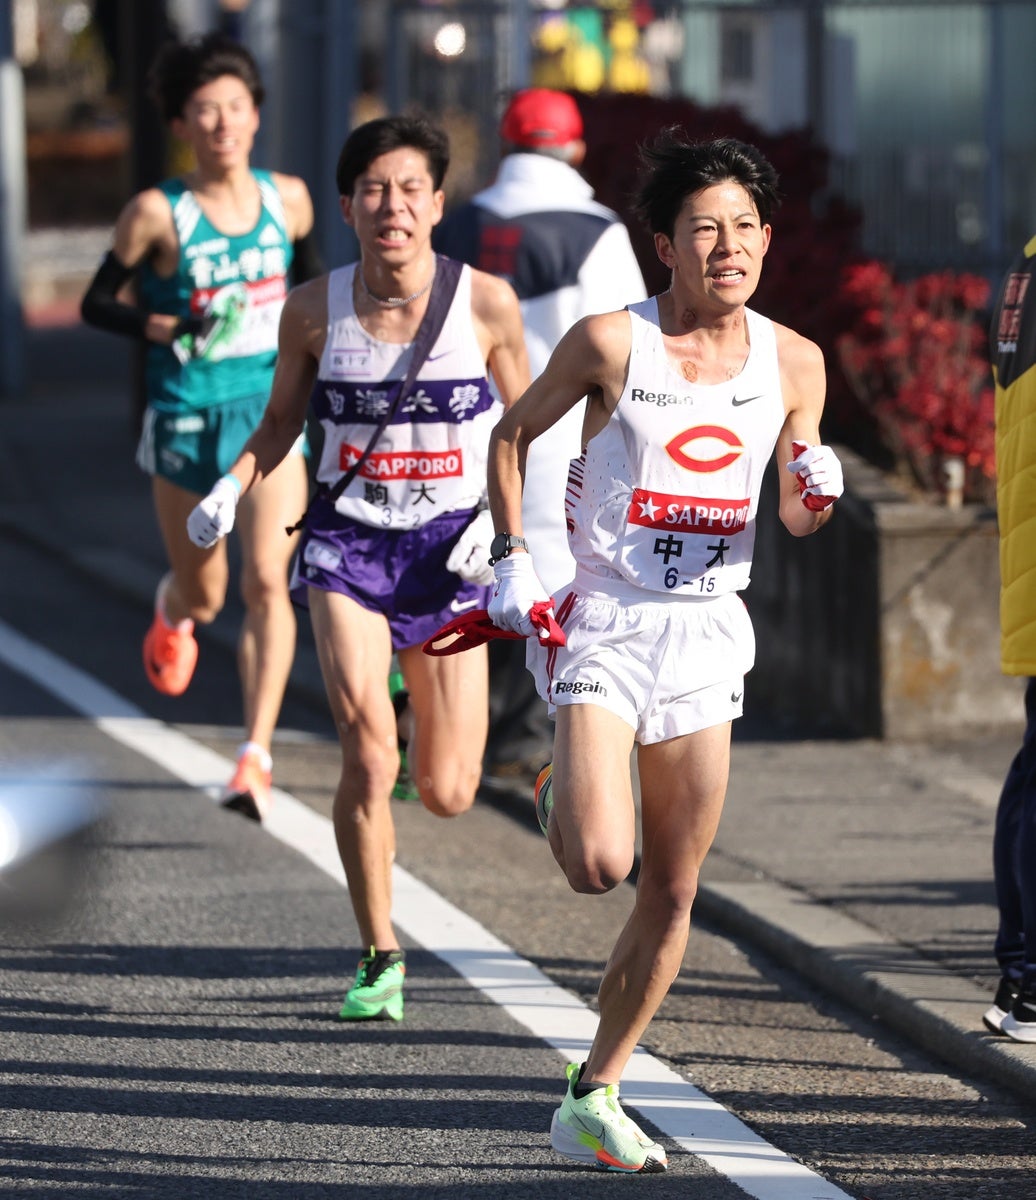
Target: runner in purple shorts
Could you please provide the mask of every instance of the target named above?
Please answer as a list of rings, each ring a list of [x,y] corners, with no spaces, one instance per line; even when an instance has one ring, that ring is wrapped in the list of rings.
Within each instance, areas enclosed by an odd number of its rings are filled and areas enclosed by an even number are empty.
[[[199,545],[211,544],[231,530],[238,497],[276,468],[302,428],[308,404],[324,430],[316,497],[306,516],[295,578],[295,591],[306,593],[329,702],[342,747],[342,771],[333,806],[336,837],[363,946],[359,969],[338,1015],[343,1019],[403,1018],[404,960],[390,916],[395,835],[390,801],[398,770],[396,714],[386,685],[394,652],[408,689],[413,727],[408,751],[411,774],[425,808],[440,816],[456,816],[472,806],[480,777],[488,720],[488,672],[485,646],[464,655],[433,657],[422,654],[422,640],[467,608],[484,607],[494,574],[488,563],[493,527],[484,502],[489,436],[502,411],[488,384],[487,367],[506,408],[530,382],[519,305],[509,283],[434,254],[431,232],[442,216],[449,151],[446,135],[422,117],[396,116],[369,121],[349,134],[336,167],[341,210],[360,243],[360,259],[291,291],[280,322],[278,365],[265,417],[228,473],[189,517],[188,528]]]

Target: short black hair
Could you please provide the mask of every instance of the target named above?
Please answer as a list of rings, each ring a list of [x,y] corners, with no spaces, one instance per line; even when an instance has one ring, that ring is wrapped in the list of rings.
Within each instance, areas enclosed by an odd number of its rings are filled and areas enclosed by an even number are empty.
[[[416,149],[425,155],[435,190],[441,189],[448,168],[450,156],[448,135],[424,115],[418,113],[377,118],[359,126],[350,133],[341,150],[336,169],[336,182],[340,196],[351,196],[357,179],[375,159],[394,150],[406,147]]]
[[[241,80],[248,89],[257,108],[262,104],[265,92],[258,66],[252,55],[243,45],[218,31],[180,42],[167,42],[159,51],[149,73],[149,91],[167,123],[182,116],[189,98],[199,88],[224,76],[233,76]]]
[[[772,213],[780,203],[777,172],[757,147],[733,138],[691,141],[680,126],[665,127],[650,143],[640,147],[642,174],[635,200],[635,211],[652,234],[663,233],[672,238],[676,219],[687,197],[717,183],[733,181],[743,186],[751,197],[763,224],[769,223]]]

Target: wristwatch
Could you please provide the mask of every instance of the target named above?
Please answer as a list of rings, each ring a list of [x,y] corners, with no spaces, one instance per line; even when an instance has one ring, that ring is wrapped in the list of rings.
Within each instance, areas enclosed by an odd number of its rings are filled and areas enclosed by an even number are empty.
[[[493,539],[490,546],[490,552],[489,565],[493,565],[505,558],[516,548],[520,548],[528,552],[528,545],[525,539],[508,533],[498,533]]]

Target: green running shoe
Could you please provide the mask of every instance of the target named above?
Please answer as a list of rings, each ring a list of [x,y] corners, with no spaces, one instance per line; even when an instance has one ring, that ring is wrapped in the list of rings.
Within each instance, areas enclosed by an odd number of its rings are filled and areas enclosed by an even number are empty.
[[[548,832],[548,820],[553,807],[552,784],[552,763],[548,763],[540,771],[537,777],[534,789],[535,811],[537,820],[542,833],[546,836]]]
[[[569,1158],[606,1170],[634,1173],[659,1173],[667,1170],[668,1162],[664,1148],[651,1140],[623,1110],[620,1103],[618,1085],[611,1084],[595,1089],[577,1100],[573,1092],[582,1068],[580,1064],[572,1063],[566,1069],[569,1084],[563,1103],[554,1113],[551,1126],[551,1145],[555,1150]]]
[[[372,946],[369,954],[360,959],[355,983],[347,993],[338,1015],[340,1020],[376,1020],[389,1019],[400,1022],[403,1018],[403,982],[405,975],[404,952],[399,950],[377,952]]]
[[[418,791],[410,775],[407,754],[407,742],[397,734],[397,741],[400,765],[392,793],[392,798],[403,801],[416,801],[420,799]],[[398,722],[409,702],[409,694],[406,689],[402,673],[397,670],[390,673],[388,682],[389,692]]]

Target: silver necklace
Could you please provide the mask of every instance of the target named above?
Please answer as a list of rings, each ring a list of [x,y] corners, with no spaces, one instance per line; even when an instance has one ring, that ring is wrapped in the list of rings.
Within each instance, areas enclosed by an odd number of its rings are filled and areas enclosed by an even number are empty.
[[[363,290],[368,299],[383,307],[394,308],[406,306],[426,293],[431,288],[435,275],[434,267],[431,277],[423,287],[406,297],[381,297],[372,291],[366,281],[362,268],[358,266],[357,273]]]

